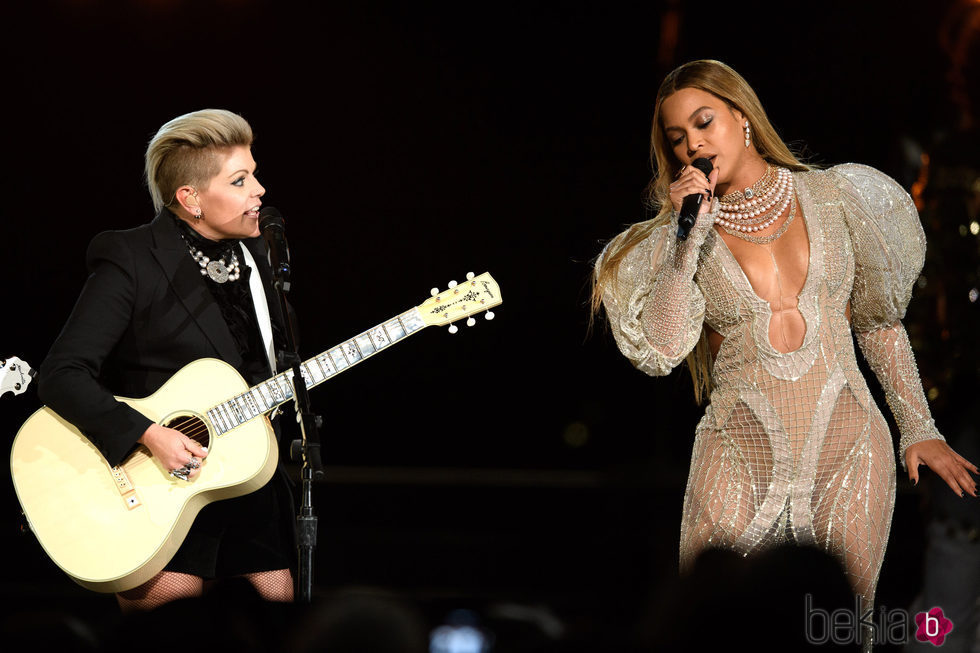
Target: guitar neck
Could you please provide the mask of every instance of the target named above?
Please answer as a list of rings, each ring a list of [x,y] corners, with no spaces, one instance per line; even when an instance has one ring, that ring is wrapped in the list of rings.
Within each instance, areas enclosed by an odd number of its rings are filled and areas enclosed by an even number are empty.
[[[417,308],[413,308],[380,324],[301,363],[299,368],[307,388],[312,388],[337,375],[378,352],[404,339],[428,325],[423,320]],[[242,394],[227,400],[207,411],[208,417],[220,435],[243,423],[274,410],[294,397],[294,370],[291,368],[251,388]]]

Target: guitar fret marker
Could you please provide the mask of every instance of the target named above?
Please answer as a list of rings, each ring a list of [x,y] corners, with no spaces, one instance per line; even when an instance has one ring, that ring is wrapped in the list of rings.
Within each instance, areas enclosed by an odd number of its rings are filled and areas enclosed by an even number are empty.
[[[248,410],[253,418],[261,413],[258,407],[255,403],[252,397],[250,391],[241,396],[243,400],[246,405]]]
[[[361,354],[355,342],[352,340],[344,343],[342,350],[348,361],[351,365],[357,362],[361,359]]]
[[[245,423],[246,419],[240,405],[239,405],[237,401],[233,399],[230,403],[234,412],[235,416],[240,424]]]
[[[283,396],[282,391],[278,383],[278,377],[276,377],[271,380],[271,382],[269,386],[269,390],[272,396],[274,401],[274,405],[278,405],[284,402],[286,400]]]
[[[316,358],[317,361],[320,365],[324,372],[326,378],[328,378],[336,373],[336,369],[334,368],[333,364],[330,359],[328,354],[324,353]]]
[[[238,419],[240,423],[246,422],[250,417],[243,404],[240,397],[236,397],[231,400],[231,403]]]
[[[390,340],[386,334],[383,326],[380,326],[370,331],[370,336],[376,349],[380,349],[390,344]]]
[[[258,387],[251,389],[250,393],[252,396],[254,401],[259,408],[261,413],[265,413],[269,408],[267,404]]]
[[[286,375],[281,375],[276,377],[276,381],[279,385],[285,401],[293,397],[293,392],[291,384],[289,380]]]
[[[382,325],[389,338],[393,342],[401,339],[406,335],[405,330],[398,318],[395,318]]]
[[[330,374],[325,367],[324,364],[323,356],[318,356],[313,359],[316,368],[319,370],[323,380],[329,378]]]
[[[313,381],[309,371],[305,366],[305,364],[301,364],[299,367],[303,380],[306,386],[309,387],[313,385]]]

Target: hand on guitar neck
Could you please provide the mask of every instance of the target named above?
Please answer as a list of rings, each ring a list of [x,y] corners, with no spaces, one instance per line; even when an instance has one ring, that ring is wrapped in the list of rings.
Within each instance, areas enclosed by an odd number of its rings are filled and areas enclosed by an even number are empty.
[[[197,442],[179,431],[156,424],[152,424],[137,441],[147,447],[155,458],[167,469],[176,470],[190,466],[194,457],[202,461],[208,454],[208,450]],[[187,476],[187,480],[192,480],[202,471],[198,468],[191,468]]]

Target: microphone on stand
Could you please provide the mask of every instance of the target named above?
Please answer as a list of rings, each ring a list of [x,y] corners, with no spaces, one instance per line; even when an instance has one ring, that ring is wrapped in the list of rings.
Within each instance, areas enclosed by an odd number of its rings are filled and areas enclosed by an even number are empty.
[[[269,262],[276,285],[281,287],[283,291],[289,291],[290,261],[288,243],[285,236],[285,230],[283,218],[276,208],[270,206],[260,209],[259,223],[260,229],[269,249]]]
[[[318,524],[312,502],[314,479],[322,478],[323,472],[320,451],[319,427],[322,421],[312,410],[297,348],[297,337],[284,294],[289,290],[290,258],[282,215],[273,207],[263,207],[260,211],[259,222],[260,230],[269,248],[269,260],[285,326],[286,347],[280,351],[281,369],[291,368],[294,402],[302,438],[291,443],[290,451],[292,456],[301,458],[301,494],[296,523],[298,558],[297,595],[302,603],[311,603],[312,597],[314,553]]]
[[[680,240],[686,240],[697,218],[701,204],[704,198],[703,193],[695,193],[689,195],[684,198],[678,220],[678,225],[677,238]],[[711,162],[705,158],[697,158],[690,164],[700,170],[706,175],[709,175],[713,167]]]

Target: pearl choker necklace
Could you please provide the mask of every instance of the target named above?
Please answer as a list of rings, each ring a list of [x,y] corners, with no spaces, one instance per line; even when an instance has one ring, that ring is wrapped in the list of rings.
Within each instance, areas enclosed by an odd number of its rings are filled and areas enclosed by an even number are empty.
[[[720,202],[727,205],[739,205],[745,201],[751,204],[758,203],[760,196],[767,196],[771,194],[775,188],[778,177],[778,169],[767,163],[766,169],[762,177],[753,185],[743,190],[738,190],[730,192],[719,198]]]
[[[787,168],[767,166],[766,172],[758,182],[743,192],[730,193],[719,199],[721,208],[714,222],[730,232],[750,233],[764,230],[773,224],[786,210],[795,194],[795,186],[792,174]]]
[[[221,259],[216,260],[212,260],[188,241],[184,239],[185,243],[188,247],[193,259],[200,265],[202,276],[206,276],[216,283],[222,284],[228,281],[235,281],[239,279],[241,275],[240,264],[236,253],[232,250],[230,263],[226,263],[223,255]]]

